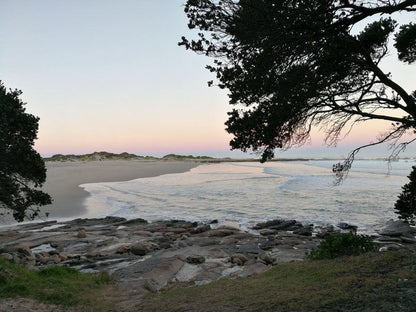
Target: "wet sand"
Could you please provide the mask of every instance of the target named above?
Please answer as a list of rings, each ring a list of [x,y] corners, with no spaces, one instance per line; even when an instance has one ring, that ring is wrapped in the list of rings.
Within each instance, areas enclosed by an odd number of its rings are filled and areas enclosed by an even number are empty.
[[[47,179],[42,189],[53,197],[53,204],[41,207],[41,215],[48,211],[49,219],[60,218],[74,218],[81,217],[87,211],[83,205],[84,199],[88,196],[87,192],[78,186],[85,183],[126,181],[141,178],[158,176],[165,174],[185,172],[197,166],[197,162],[169,161],[146,161],[124,160],[118,160],[112,161],[109,160],[105,161],[77,162],[47,162]]]

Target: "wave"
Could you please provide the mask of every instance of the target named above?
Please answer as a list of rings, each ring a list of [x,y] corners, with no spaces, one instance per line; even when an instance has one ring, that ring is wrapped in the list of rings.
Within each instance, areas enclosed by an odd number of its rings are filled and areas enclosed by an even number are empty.
[[[276,218],[296,219],[302,222],[320,224],[344,221],[358,226],[365,231],[395,216],[392,208],[413,163],[403,161],[393,165],[393,174],[385,175],[385,161],[354,161],[354,167],[342,185],[335,187],[331,161],[273,162],[264,164],[254,163],[226,163],[201,165],[188,172],[134,180],[125,182],[85,184],[81,186],[91,194],[85,202],[89,217],[99,217],[107,215],[115,215],[131,218],[141,217],[150,221],[160,219],[183,219],[193,221],[203,221],[215,219],[250,224]]]

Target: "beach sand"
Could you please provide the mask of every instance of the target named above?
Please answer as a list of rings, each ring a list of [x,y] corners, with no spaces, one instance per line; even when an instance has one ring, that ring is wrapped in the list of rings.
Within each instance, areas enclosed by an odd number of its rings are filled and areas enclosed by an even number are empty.
[[[49,212],[49,219],[60,218],[76,218],[81,217],[86,211],[82,201],[90,194],[78,186],[85,183],[126,181],[141,178],[158,176],[165,174],[186,172],[199,164],[195,162],[169,161],[155,161],[115,160],[113,161],[107,160],[105,161],[75,162],[47,162],[47,179],[42,189],[53,197],[53,204],[41,207],[41,217],[45,212]]]

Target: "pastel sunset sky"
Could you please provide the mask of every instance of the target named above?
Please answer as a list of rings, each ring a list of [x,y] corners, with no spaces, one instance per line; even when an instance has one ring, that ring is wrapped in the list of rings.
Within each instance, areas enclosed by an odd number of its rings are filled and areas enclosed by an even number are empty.
[[[184,0],[21,0],[0,0],[0,78],[6,87],[23,91],[22,99],[27,102],[26,111],[40,117],[40,126],[36,148],[43,156],[59,153],[71,153],[78,154],[104,150],[117,153],[127,151],[135,154],[160,156],[170,153],[238,157],[245,157],[240,151],[230,152],[228,143],[231,138],[224,130],[229,107],[226,91],[207,86],[207,81],[215,78],[203,67],[211,61],[205,57],[196,55],[176,45],[182,35],[193,34],[187,30],[187,20],[183,10]],[[388,127],[388,123],[372,122],[355,129],[337,148],[329,149],[323,145],[323,134],[316,131],[309,146],[279,156],[309,155],[314,153],[344,155],[346,150],[375,139],[378,134]],[[385,71],[391,71],[394,78],[408,90],[415,89],[416,66],[402,65],[397,60],[393,50],[384,65]],[[414,15],[398,19],[414,19]]]

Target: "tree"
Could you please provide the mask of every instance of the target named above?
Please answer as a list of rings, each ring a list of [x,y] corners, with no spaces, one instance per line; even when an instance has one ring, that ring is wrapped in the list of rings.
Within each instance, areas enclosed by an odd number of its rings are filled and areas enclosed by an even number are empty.
[[[395,204],[395,213],[399,214],[399,218],[407,222],[413,223],[416,218],[416,166],[413,166],[410,174],[408,177],[410,182],[406,184],[402,187],[402,192],[399,196]]]
[[[38,125],[39,118],[25,112],[24,104],[18,97],[23,93],[18,90],[7,90],[0,80],[0,208],[8,214],[12,213],[14,219],[20,222],[27,218],[34,218],[39,215],[39,207],[51,203],[51,197],[37,188],[41,186],[45,182],[46,176],[46,170],[44,162],[39,154],[33,149],[34,141],[37,137]]]
[[[405,134],[414,135],[416,126],[416,91],[410,93],[394,81],[392,76],[381,69],[380,62],[388,54],[388,39],[394,37],[399,59],[409,64],[416,61],[416,24],[400,25],[392,17],[393,12],[416,12],[416,0],[395,1],[391,0],[366,1],[346,0],[188,0],[185,7],[190,29],[199,29],[198,38],[193,40],[183,37],[179,44],[198,53],[213,57],[215,61],[206,68],[217,75],[218,87],[229,90],[230,104],[237,106],[229,114],[225,129],[234,136],[230,143],[232,149],[251,150],[262,153],[262,162],[273,158],[275,149],[285,149],[308,142],[312,127],[321,127],[326,133],[326,144],[335,145],[341,137],[342,130],[349,132],[354,125],[370,120],[385,120],[391,122],[391,129],[379,137],[377,141],[353,150],[344,163],[340,166],[341,172],[347,172],[357,152],[363,147],[388,142],[394,146],[391,157],[395,156],[416,138],[402,142]],[[367,24],[359,33],[355,30],[363,23]]]

